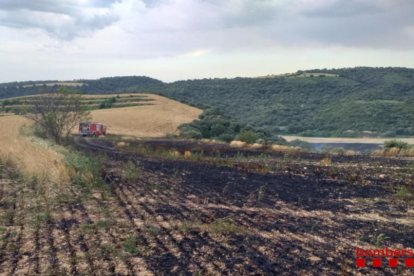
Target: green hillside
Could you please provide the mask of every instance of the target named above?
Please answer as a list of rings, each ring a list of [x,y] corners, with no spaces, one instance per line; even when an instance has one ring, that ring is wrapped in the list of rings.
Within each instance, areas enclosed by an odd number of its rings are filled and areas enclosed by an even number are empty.
[[[213,107],[225,115],[233,118],[258,130],[264,130],[276,134],[292,134],[314,136],[360,136],[364,135],[383,136],[414,135],[414,69],[400,68],[373,68],[361,67],[345,69],[300,71],[294,74],[289,74],[255,78],[213,79],[190,80],[167,83],[144,77],[128,77],[108,78],[92,81],[84,81],[84,85],[78,87],[81,91],[89,93],[110,93],[115,91],[136,92],[153,92],[206,109]],[[35,87],[8,89],[0,86],[0,95],[4,97],[25,93],[31,88],[34,92]]]

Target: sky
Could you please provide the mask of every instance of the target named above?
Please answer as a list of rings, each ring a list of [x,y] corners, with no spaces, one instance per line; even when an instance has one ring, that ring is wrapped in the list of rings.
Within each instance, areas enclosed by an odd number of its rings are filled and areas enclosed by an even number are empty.
[[[336,68],[360,66],[389,66],[414,67],[414,0],[57,0],[0,0],[0,82],[32,80],[57,80],[90,79],[109,76],[144,75],[166,81],[200,78],[229,77],[243,76],[250,77],[285,73],[317,68]]]

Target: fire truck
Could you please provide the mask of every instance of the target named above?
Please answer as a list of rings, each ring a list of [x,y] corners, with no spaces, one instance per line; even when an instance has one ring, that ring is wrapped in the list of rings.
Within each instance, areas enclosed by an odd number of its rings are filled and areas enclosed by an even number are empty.
[[[79,126],[79,135],[84,136],[94,136],[98,137],[101,135],[106,135],[106,126],[101,123],[91,122],[81,122]]]

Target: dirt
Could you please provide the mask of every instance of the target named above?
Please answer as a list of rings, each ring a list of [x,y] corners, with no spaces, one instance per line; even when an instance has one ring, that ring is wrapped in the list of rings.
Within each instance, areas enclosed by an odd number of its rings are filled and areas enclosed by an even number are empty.
[[[141,141],[117,151],[112,142],[99,139],[77,139],[78,148],[92,155],[107,155],[102,176],[106,184],[102,189],[96,189],[87,196],[79,194],[75,185],[70,197],[59,205],[47,222],[39,226],[28,226],[29,215],[23,212],[27,207],[20,189],[30,196],[30,189],[18,183],[11,184],[7,173],[3,172],[0,184],[1,214],[8,213],[0,246],[0,274],[19,273],[29,275],[40,273],[79,275],[188,275],[192,274],[247,275],[292,275],[401,274],[409,275],[413,271],[404,267],[375,269],[369,267],[357,269],[355,265],[355,246],[374,248],[380,246],[414,248],[412,235],[414,210],[411,202],[396,199],[395,193],[401,185],[412,184],[413,169],[409,160],[377,158],[365,156],[328,156],[320,154],[298,154],[293,156],[280,153],[272,155],[255,150],[236,151],[223,145],[196,145],[192,142],[160,140]],[[170,151],[177,151],[181,154],[173,157],[166,155]],[[127,168],[132,168],[133,176],[126,174]],[[203,150],[202,158],[194,153]],[[377,241],[382,233],[386,239]],[[145,146],[146,152],[136,149]],[[183,153],[192,149],[192,155]]]

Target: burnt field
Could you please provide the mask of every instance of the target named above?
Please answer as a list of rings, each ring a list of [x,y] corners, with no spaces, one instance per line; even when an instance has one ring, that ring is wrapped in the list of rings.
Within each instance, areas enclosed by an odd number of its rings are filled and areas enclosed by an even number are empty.
[[[135,142],[117,151],[110,141],[81,139],[76,141],[78,149],[92,156],[102,156],[103,166],[101,172],[102,186],[89,188],[86,193],[80,185],[73,185],[50,206],[50,215],[45,218],[38,210],[36,182],[23,182],[11,170],[2,166],[0,185],[0,211],[2,215],[0,229],[0,274],[33,275],[39,274],[66,275],[165,275],[169,274],[228,275],[333,275],[361,273],[386,274],[412,274],[414,270],[405,268],[402,262],[395,268],[372,268],[368,258],[367,268],[355,268],[355,246],[366,248],[414,248],[414,215],[412,185],[414,168],[410,160],[378,158],[366,156],[332,156],[308,153],[273,153],[264,151],[232,149],[222,145],[206,145],[192,142],[160,140]]]

